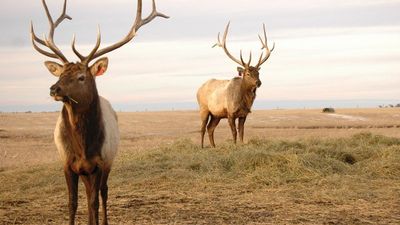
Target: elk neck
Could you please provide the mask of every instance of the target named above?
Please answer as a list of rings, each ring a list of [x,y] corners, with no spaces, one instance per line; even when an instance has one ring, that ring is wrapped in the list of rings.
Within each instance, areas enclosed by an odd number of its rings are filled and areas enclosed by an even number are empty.
[[[256,91],[257,87],[253,84],[245,77],[242,78],[242,79],[240,91],[241,92],[239,96],[243,97],[242,98],[240,102],[241,102],[241,108],[248,112],[249,113],[251,112],[251,108],[255,99],[256,95]]]
[[[104,125],[103,123],[99,96],[95,87],[93,98],[89,105],[86,107],[77,106],[76,104],[68,102],[64,103],[62,111],[62,115],[64,123],[66,130],[66,134],[72,145],[75,157],[82,159],[90,159],[100,155],[101,148],[104,142]]]

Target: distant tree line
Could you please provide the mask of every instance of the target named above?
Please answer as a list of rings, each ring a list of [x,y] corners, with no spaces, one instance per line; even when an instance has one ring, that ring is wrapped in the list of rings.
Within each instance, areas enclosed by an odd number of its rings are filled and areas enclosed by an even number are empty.
[[[379,108],[392,108],[399,107],[400,109],[400,103],[399,103],[395,105],[391,104],[385,105],[379,105]]]

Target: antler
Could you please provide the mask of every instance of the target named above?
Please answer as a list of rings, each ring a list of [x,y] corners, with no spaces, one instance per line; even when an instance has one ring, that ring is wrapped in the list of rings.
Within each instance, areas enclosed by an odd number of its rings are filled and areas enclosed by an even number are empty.
[[[64,62],[64,63],[68,63],[67,59],[55,44],[54,41],[54,34],[55,30],[60,23],[65,19],[67,19],[71,20],[72,18],[66,14],[66,6],[67,0],[64,0],[64,3],[62,13],[56,21],[54,22],[51,16],[45,0],[41,0],[44,7],[49,23],[50,30],[47,38],[45,35],[43,39],[38,38],[34,31],[33,24],[31,21],[31,38],[33,46],[38,52],[44,55],[49,57],[58,59]],[[36,43],[36,42],[50,49],[53,53],[44,50],[39,47]]]
[[[260,67],[261,65],[267,61],[272,51],[274,50],[275,46],[275,41],[273,44],[273,48],[272,46],[271,51],[268,47],[267,41],[267,37],[265,28],[265,24],[263,24],[264,42],[262,39],[260,35],[258,35],[259,38],[261,42],[262,46],[261,50],[262,49],[265,49],[266,53],[265,57],[263,59],[263,54],[262,52],[257,65],[256,68]]]
[[[242,49],[240,52],[240,58],[243,66],[246,65],[246,66],[250,66],[250,65],[252,58],[252,54],[250,50],[250,54],[248,63],[245,63],[242,56]]]
[[[220,37],[220,33],[218,33],[218,41],[217,43],[213,45],[213,48],[217,46],[222,47],[225,52],[227,56],[235,62],[244,67],[246,65],[243,60],[242,57],[242,52],[241,50],[240,56],[241,60],[236,59],[228,50],[226,44],[226,39],[227,37],[230,24],[230,21],[229,21],[225,29],[222,41],[221,43]]]
[[[82,63],[87,64],[89,63],[92,58],[93,60],[93,56],[96,52],[100,46],[101,40],[101,36],[100,29],[98,26],[97,38],[95,47],[92,50],[89,54],[89,55],[85,57],[86,56],[81,55],[77,50],[75,46],[75,35],[73,36],[72,47],[72,48],[74,52],[82,62]]]
[[[123,39],[118,42],[114,44],[99,50],[98,49],[100,45],[100,29],[98,32],[97,38],[97,42],[95,47],[88,56],[84,57],[76,50],[75,45],[75,36],[72,43],[72,48],[75,53],[84,63],[88,63],[92,60],[98,57],[114,50],[124,45],[133,39],[136,35],[136,33],[139,29],[139,28],[148,23],[157,17],[170,18],[162,13],[157,12],[155,0],[152,0],[152,12],[146,18],[142,19],[142,0],[138,0],[136,18],[129,32]]]

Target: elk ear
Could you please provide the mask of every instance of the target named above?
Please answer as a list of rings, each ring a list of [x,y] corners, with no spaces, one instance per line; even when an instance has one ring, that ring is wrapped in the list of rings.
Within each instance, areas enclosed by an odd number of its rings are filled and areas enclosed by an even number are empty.
[[[237,75],[242,76],[243,75],[244,69],[240,67],[237,67],[237,70],[239,74]]]
[[[103,75],[106,71],[108,66],[108,59],[107,57],[103,57],[98,60],[91,66],[90,67],[90,71],[93,76],[99,76]]]
[[[55,62],[47,61],[44,63],[47,68],[54,76],[59,77],[62,73],[64,71],[64,67],[61,65]]]

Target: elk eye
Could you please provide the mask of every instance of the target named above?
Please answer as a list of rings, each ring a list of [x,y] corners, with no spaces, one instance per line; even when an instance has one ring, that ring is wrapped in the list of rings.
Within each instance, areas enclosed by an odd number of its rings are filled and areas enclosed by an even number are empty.
[[[81,76],[77,79],[80,81],[84,81],[85,79],[85,77],[83,76]]]

